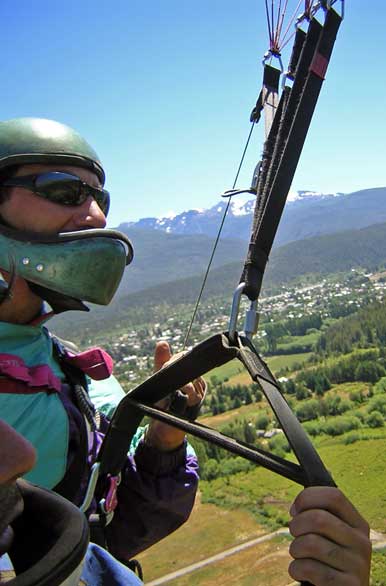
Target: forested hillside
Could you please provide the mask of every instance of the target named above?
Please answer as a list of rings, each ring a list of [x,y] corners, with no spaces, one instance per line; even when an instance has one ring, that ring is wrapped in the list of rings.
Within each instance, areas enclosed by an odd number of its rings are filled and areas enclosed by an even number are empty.
[[[176,236],[170,239],[164,233],[154,249],[150,234],[144,234],[146,246],[136,265],[127,267],[121,292],[108,307],[92,307],[92,315],[70,312],[55,318],[55,329],[61,335],[84,339],[85,331],[94,336],[102,332],[107,335],[126,323],[127,327],[156,319],[158,306],[171,307],[186,306],[195,302],[202,283],[203,274],[185,277],[187,268],[191,269],[199,256],[202,269],[209,258],[210,242],[206,240],[205,263],[202,254],[203,241],[199,240],[201,247],[190,249],[195,237]],[[263,296],[276,290],[281,285],[293,282],[302,283],[305,279],[317,281],[322,276],[359,267],[368,270],[374,270],[386,264],[386,224],[380,224],[361,230],[344,232],[329,236],[319,237],[293,243],[274,250],[269,260],[263,284]],[[234,248],[232,254],[240,254],[240,261],[213,268],[210,273],[204,293],[204,299],[209,300],[215,297],[223,297],[230,301],[241,274],[242,264],[241,249]],[[142,290],[129,294],[122,294],[129,286]],[[178,248],[176,238],[185,243],[189,248]],[[227,248],[224,244],[223,253],[218,262],[227,258]],[[228,241],[229,248],[235,247],[235,242]],[[166,282],[159,282],[160,273]],[[177,274],[182,278],[172,280]],[[148,283],[155,283],[150,288]]]

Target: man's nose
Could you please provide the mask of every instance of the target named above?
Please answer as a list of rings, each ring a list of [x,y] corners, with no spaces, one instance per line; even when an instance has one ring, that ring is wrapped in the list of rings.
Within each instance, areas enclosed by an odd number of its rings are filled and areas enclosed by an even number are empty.
[[[5,422],[0,419],[0,484],[3,484],[14,480],[14,479],[23,475],[30,471],[36,463],[36,453],[32,444]]]
[[[77,207],[75,214],[74,212],[73,220],[76,228],[80,229],[85,228],[104,228],[106,225],[106,217],[94,198],[91,196],[89,196],[84,203]]]

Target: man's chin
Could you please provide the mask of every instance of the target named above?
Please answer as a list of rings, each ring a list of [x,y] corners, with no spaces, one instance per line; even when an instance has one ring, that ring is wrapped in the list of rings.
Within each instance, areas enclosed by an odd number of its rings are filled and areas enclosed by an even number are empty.
[[[14,534],[13,530],[11,526],[7,526],[0,536],[0,556],[1,556],[8,552],[11,547],[14,538]]]

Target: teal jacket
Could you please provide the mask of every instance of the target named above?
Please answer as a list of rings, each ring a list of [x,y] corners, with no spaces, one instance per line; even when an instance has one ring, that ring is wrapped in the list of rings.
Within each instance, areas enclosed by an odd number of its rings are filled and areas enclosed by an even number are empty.
[[[36,325],[18,325],[0,322],[0,406],[3,419],[31,442],[37,451],[37,462],[35,467],[25,478],[47,488],[56,490],[77,504],[83,501],[90,468],[100,446],[109,417],[124,394],[123,390],[113,375],[103,380],[89,380],[88,390],[91,401],[100,412],[103,426],[95,430],[91,429],[77,405],[54,348],[52,337],[43,323]],[[109,550],[119,559],[126,560],[175,530],[188,518],[193,505],[198,482],[198,463],[194,452],[186,443],[174,452],[161,452],[143,443],[143,430],[140,429],[132,446],[118,491],[118,504],[113,521],[108,528]],[[81,436],[86,437],[89,447],[85,475],[78,473],[80,468],[73,465],[80,453]]]

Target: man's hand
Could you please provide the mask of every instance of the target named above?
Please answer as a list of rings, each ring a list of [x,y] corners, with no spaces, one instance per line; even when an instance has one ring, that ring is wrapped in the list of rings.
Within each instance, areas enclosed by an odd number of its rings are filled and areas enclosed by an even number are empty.
[[[322,487],[311,487],[304,490],[297,496],[290,510],[293,518],[289,524],[290,531],[294,538],[289,551],[294,560],[289,567],[289,574],[294,580],[311,582],[315,586],[325,586],[329,584],[336,586],[369,586],[371,555],[371,543],[369,537],[369,526],[359,513],[338,488]]]
[[[152,420],[147,431],[145,440],[146,444],[150,445],[162,451],[171,451],[178,448],[183,442],[185,435],[184,431],[178,429],[156,420]],[[205,396],[206,382],[200,377],[189,383],[179,390],[187,396],[187,406],[193,406],[199,404]],[[157,371],[174,361],[181,356],[181,353],[172,356],[168,342],[158,342],[155,349],[154,364],[154,370]],[[157,403],[157,406],[162,407],[166,406],[165,399]]]

